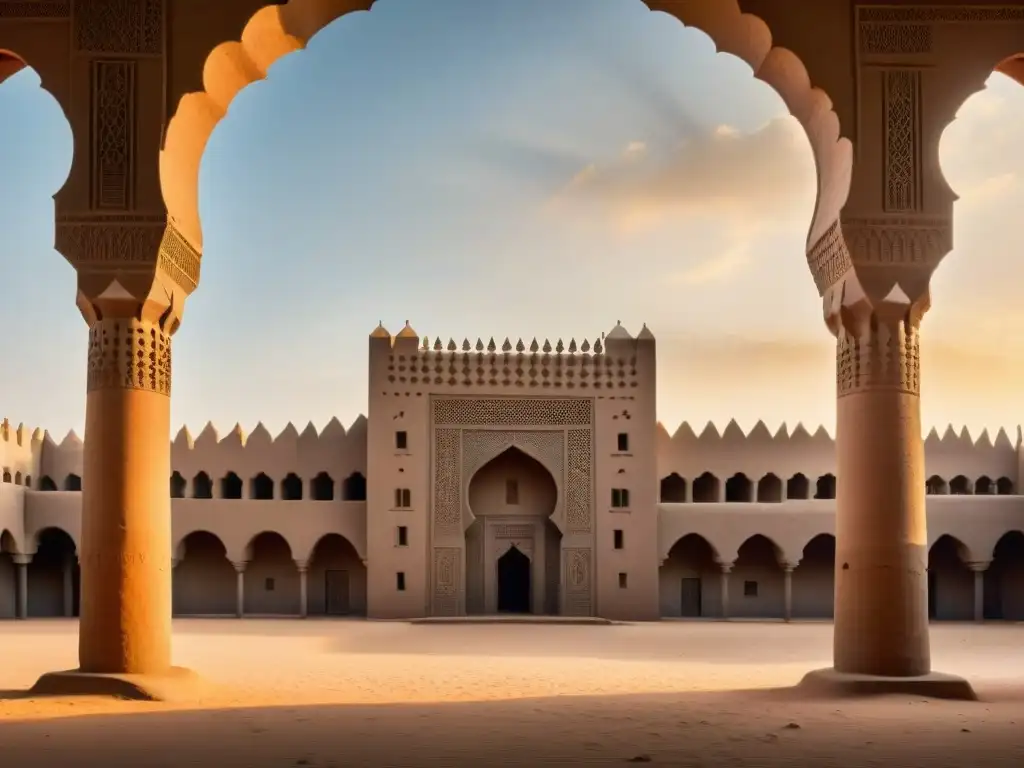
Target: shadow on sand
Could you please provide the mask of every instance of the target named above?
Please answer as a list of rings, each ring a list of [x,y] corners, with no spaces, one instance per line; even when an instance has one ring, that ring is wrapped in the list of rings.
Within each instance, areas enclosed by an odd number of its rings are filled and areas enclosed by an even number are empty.
[[[499,767],[638,762],[678,766],[756,765],[765,768],[786,766],[921,765],[942,768],[965,765],[1019,767],[1022,749],[1017,722],[1024,719],[1023,696],[977,703],[941,702],[895,696],[843,702],[806,699],[793,689],[643,695],[567,696],[500,701],[371,705],[306,705],[169,710],[158,704],[130,704],[131,712],[76,715],[74,700],[35,701],[37,712],[19,717],[13,709],[0,724],[4,765],[64,768],[69,765],[138,766],[368,766],[460,766],[481,759]],[[5,697],[25,696],[8,690]]]

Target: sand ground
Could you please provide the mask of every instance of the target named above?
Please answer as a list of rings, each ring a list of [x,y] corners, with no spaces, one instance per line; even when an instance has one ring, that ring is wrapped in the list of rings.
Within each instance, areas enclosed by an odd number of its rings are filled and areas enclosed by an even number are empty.
[[[943,702],[896,696],[866,701],[807,701],[775,688],[796,683],[805,671],[831,663],[831,624],[674,622],[618,626],[415,625],[364,621],[183,620],[175,622],[175,658],[212,683],[202,699],[188,706],[97,700],[28,700],[18,695],[44,671],[76,666],[77,624],[71,620],[0,623],[0,724],[0,766],[87,766],[459,766],[481,758],[494,765],[556,765],[636,762],[678,766],[898,766],[927,768],[1024,765],[1024,625],[935,625],[932,634],[934,667],[971,678],[984,701],[973,703]]]

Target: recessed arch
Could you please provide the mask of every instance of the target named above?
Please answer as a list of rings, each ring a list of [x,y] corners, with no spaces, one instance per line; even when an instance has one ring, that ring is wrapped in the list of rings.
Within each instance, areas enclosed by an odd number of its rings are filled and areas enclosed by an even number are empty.
[[[973,485],[969,479],[963,475],[957,475],[950,481],[949,488],[951,495],[972,495],[973,491]]]
[[[686,503],[687,481],[677,473],[674,472],[661,479],[659,498],[661,503]]]
[[[944,479],[937,475],[932,475],[926,482],[926,495],[948,495],[949,490],[948,485]]]
[[[342,501],[366,501],[366,478],[362,473],[357,471],[352,473],[343,480],[342,485]]]
[[[301,590],[299,574],[291,545],[283,535],[274,531],[264,531],[251,538],[245,549],[244,594],[244,612],[251,615],[298,615],[300,611]]]
[[[283,3],[268,5],[253,13],[237,40],[222,43],[209,52],[202,70],[203,91],[183,94],[167,126],[159,160],[160,184],[171,227],[201,255],[203,244],[198,191],[201,160],[212,133],[239,92],[252,83],[265,78],[273,62],[305,47],[318,32],[340,17],[358,11],[369,11],[375,0],[289,0]],[[754,77],[772,86],[804,129],[814,156],[817,172],[817,191],[815,209],[807,239],[808,258],[820,295],[829,287],[815,252],[819,241],[832,241],[839,232],[839,213],[848,198],[852,174],[852,142],[840,136],[840,124],[829,97],[819,88],[813,86],[807,68],[792,51],[773,45],[771,31],[761,18],[741,11],[738,0],[694,0],[662,11],[703,32],[712,40],[718,51],[736,56],[750,66]],[[650,0],[636,0],[650,8]]]
[[[943,534],[937,538],[929,549],[928,556],[928,613],[930,619],[966,621],[974,616],[974,577],[967,564],[971,561],[971,554],[968,548],[961,540],[949,534]]]
[[[28,565],[28,617],[71,617],[78,614],[80,577],[77,542],[69,532],[59,527],[52,526],[41,529],[34,534],[35,553]]]
[[[236,571],[229,559],[226,546],[216,534],[206,530],[194,530],[183,536],[174,549],[176,563],[173,572],[173,610],[176,615],[193,616],[228,616],[236,614]]]
[[[721,500],[721,482],[715,475],[709,472],[704,472],[693,481],[692,490],[692,501],[695,503],[714,503]]]
[[[1024,621],[1024,533],[1020,530],[1012,530],[1006,532],[993,547],[991,562],[984,575],[984,618],[1017,621]]]
[[[291,501],[298,501],[303,499],[303,480],[296,474],[290,471],[281,482],[281,496],[282,500]]]
[[[809,540],[802,549],[800,562],[792,574],[792,617],[798,619],[831,619],[834,615],[834,588],[836,543],[835,536],[830,533],[819,533]]]
[[[548,467],[534,456],[515,445],[506,447],[481,465],[468,480],[466,496],[468,509],[474,518],[489,515],[536,515],[548,517],[557,510],[558,496],[557,482]],[[514,497],[509,494],[510,484],[514,484],[515,492]]]
[[[662,560],[659,573],[660,612],[663,617],[697,618],[721,615],[721,572],[718,564],[720,560],[718,552],[712,543],[702,535],[695,533],[687,533],[674,542]]]
[[[725,502],[749,502],[753,501],[753,483],[744,473],[740,472],[733,475],[727,480],[725,490]]]
[[[786,496],[787,500],[806,500],[810,498],[810,487],[808,478],[802,473],[797,473],[789,478],[786,483]]]
[[[757,533],[747,538],[738,548],[731,579],[736,588],[730,590],[730,615],[751,618],[778,618],[784,616],[785,604],[784,573],[781,566],[783,551],[775,541],[765,534]]]
[[[779,477],[773,473],[767,473],[758,480],[757,487],[757,502],[767,503],[782,502],[782,483]]]
[[[367,603],[367,569],[362,557],[351,540],[337,533],[329,533],[321,537],[313,546],[308,555],[307,596],[307,612],[311,615],[365,615]]]
[[[321,470],[310,482],[310,495],[313,500],[318,501],[333,501],[335,497],[335,482],[329,473]]]
[[[170,480],[170,498],[184,498],[186,489],[187,482],[183,476],[177,471],[173,471]]]
[[[814,499],[836,499],[836,478],[833,474],[829,473],[819,477],[816,484]]]

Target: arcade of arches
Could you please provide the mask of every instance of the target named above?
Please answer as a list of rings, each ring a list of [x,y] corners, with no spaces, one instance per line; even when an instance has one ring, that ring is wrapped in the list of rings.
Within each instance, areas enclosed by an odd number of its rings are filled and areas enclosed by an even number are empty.
[[[774,87],[806,131],[816,160],[818,193],[805,254],[822,305],[826,328],[836,338],[837,407],[837,557],[844,563],[835,583],[835,669],[840,672],[909,678],[929,673],[923,455],[921,439],[919,334],[930,303],[929,279],[953,244],[951,221],[954,196],[938,168],[937,140],[962,103],[997,67],[1012,77],[1020,74],[1018,54],[1024,50],[1024,2],[916,4],[827,0],[797,6],[786,0],[645,0],[647,4],[707,33],[719,48],[748,62],[756,76]],[[170,553],[167,489],[172,336],[182,322],[184,304],[199,282],[203,240],[198,204],[199,167],[208,139],[237,93],[331,22],[351,11],[369,9],[373,0],[293,0],[261,6],[260,0],[226,0],[198,4],[165,0],[13,1],[0,3],[0,52],[0,79],[28,62],[65,110],[74,131],[76,152],[68,181],[56,197],[56,247],[77,271],[77,305],[90,329],[86,428],[90,442],[84,469],[81,646],[82,670],[162,674],[170,665],[171,577],[160,553]],[[769,548],[758,539],[741,556],[753,568],[767,569]],[[125,611],[118,601],[141,590],[147,598]],[[284,557],[268,538],[260,556]],[[116,499],[134,500],[121,510]]]

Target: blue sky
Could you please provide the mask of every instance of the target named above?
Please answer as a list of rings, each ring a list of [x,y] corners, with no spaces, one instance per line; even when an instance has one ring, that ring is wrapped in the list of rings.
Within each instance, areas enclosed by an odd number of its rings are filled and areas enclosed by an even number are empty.
[[[715,54],[708,38],[633,0],[381,0],[373,12],[342,18],[240,95],[211,139],[202,167],[200,195],[205,238],[202,285],[190,300],[175,345],[174,421],[198,430],[210,419],[225,432],[237,421],[249,429],[260,419],[275,433],[289,421],[322,425],[335,414],[346,424],[366,409],[366,336],[380,319],[395,333],[407,318],[422,336],[594,338],[620,320],[634,332],[647,321],[659,340],[659,413],[671,430],[682,420],[818,424],[834,422],[833,353],[802,251],[814,201],[814,164],[805,138],[777,95],[735,58]],[[1018,139],[1004,127],[1024,116],[1024,92],[1003,77],[971,101],[944,142],[944,168],[962,197],[957,218],[957,249],[935,277],[935,308],[925,322],[925,420],[933,424],[1016,425],[1024,376],[1016,363],[1024,349],[1004,332],[1024,325],[1009,279],[1024,276],[1007,223],[1021,202],[1018,175],[1024,168]],[[83,424],[86,328],[74,305],[74,272],[53,249],[53,196],[72,162],[70,127],[33,72],[24,72],[0,86],[0,224],[5,295],[0,303],[0,414],[59,434]]]

